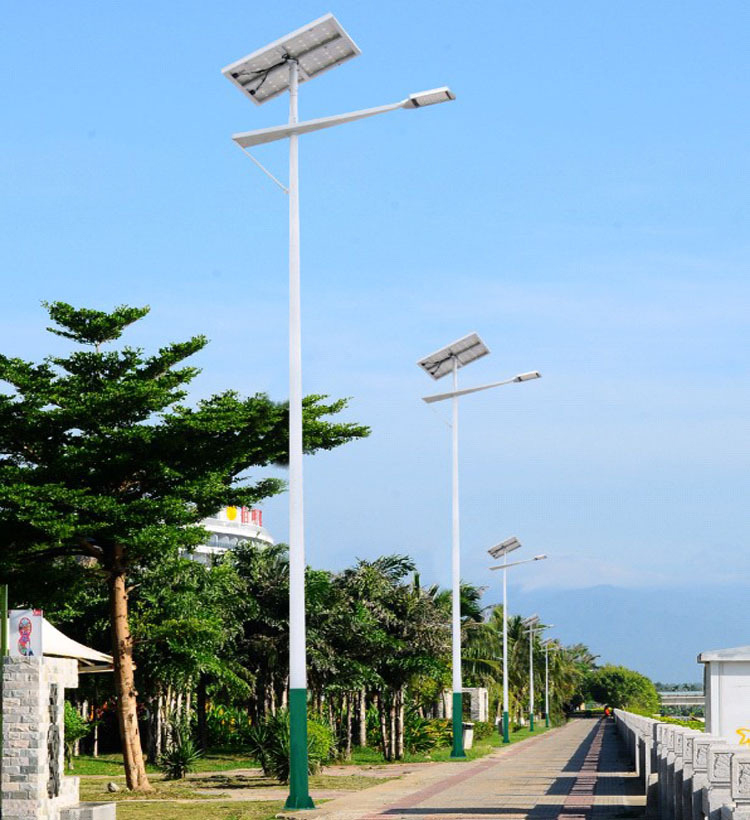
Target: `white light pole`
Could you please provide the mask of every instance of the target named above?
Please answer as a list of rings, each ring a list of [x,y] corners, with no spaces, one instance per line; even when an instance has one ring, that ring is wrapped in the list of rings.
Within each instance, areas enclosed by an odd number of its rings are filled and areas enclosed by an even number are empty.
[[[503,564],[498,566],[490,567],[491,570],[503,570],[503,696],[502,729],[503,743],[510,743],[509,730],[509,701],[508,668],[507,601],[507,570],[512,567],[546,559],[546,555],[542,554],[526,560],[509,563],[507,561],[507,554],[522,546],[520,541],[514,536],[490,548],[488,552],[494,560],[503,557]]]
[[[535,699],[534,686],[533,653],[534,627],[539,624],[539,615],[533,615],[522,621],[522,625],[528,628],[529,644],[529,731],[534,732],[534,703]]]
[[[305,568],[302,461],[303,457],[302,412],[299,196],[298,179],[298,139],[300,135],[399,109],[412,109],[456,99],[448,88],[440,88],[411,95],[397,103],[304,122],[298,122],[298,85],[360,54],[359,49],[332,14],[328,14],[224,68],[221,73],[257,105],[289,91],[289,115],[288,124],[234,135],[233,139],[251,158],[289,197],[289,504],[290,636],[289,640],[290,788],[286,809],[314,808],[308,787],[307,690],[305,633]],[[289,142],[289,184],[285,187],[249,153],[248,148],[286,138]]]
[[[452,587],[452,716],[453,740],[451,758],[465,758],[462,727],[463,713],[461,658],[460,566],[459,488],[458,475],[458,398],[463,395],[507,384],[539,378],[540,374],[536,371],[520,374],[509,379],[477,387],[459,390],[457,370],[490,352],[477,333],[472,333],[419,360],[418,365],[434,379],[438,380],[449,373],[453,373],[453,391],[422,398],[427,403],[451,399],[452,405]]]
[[[549,712],[549,649],[551,645],[555,645],[553,639],[547,638],[542,642],[545,650],[545,725],[548,729],[550,725]],[[555,625],[546,625],[547,629]]]

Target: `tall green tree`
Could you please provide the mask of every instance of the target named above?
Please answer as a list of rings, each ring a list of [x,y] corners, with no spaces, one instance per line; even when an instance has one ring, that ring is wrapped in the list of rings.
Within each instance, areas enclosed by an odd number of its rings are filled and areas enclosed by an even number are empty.
[[[585,682],[585,692],[591,699],[614,708],[643,710],[651,713],[657,711],[659,706],[659,697],[656,688],[651,680],[645,676],[626,667],[609,664],[588,673]]]
[[[0,524],[5,536],[0,568],[10,580],[19,575],[64,572],[95,576],[107,591],[119,723],[128,788],[149,789],[140,742],[133,664],[133,642],[128,619],[129,579],[135,571],[143,571],[200,543],[206,534],[198,522],[226,504],[251,505],[284,489],[280,479],[252,479],[247,470],[286,461],[288,449],[288,406],[261,394],[246,399],[231,390],[188,406],[186,387],[200,371],[184,362],[208,343],[203,335],[167,345],[151,356],[137,348],[113,345],[130,325],[145,316],[150,309],[122,306],[108,313],[57,302],[46,305],[53,324],[48,330],[75,343],[76,349],[64,356],[51,356],[38,363],[0,355],[0,380],[11,389],[0,397]],[[347,404],[342,400],[327,403],[322,395],[304,399],[304,445],[306,453],[332,448],[368,434],[364,426],[328,421]]]

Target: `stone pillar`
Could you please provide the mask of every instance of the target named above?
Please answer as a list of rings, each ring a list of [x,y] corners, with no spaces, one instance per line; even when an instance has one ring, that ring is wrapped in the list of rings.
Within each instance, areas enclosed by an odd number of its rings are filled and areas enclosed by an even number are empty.
[[[77,661],[70,659],[31,657],[25,658],[7,657],[3,665],[3,747],[2,776],[3,820],[57,820],[60,808],[78,803],[78,777],[64,777],[64,689],[77,687]]]

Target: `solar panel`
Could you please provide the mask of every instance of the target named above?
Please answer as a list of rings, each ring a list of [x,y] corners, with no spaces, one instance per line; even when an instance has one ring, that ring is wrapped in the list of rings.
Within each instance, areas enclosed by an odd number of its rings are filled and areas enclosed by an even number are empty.
[[[474,332],[421,359],[417,364],[436,380],[444,376],[452,371],[454,358],[457,362],[458,369],[489,353],[489,350],[479,336]]]
[[[359,49],[334,16],[330,13],[223,68],[222,73],[247,96],[258,105],[277,96],[289,88],[289,72],[287,61],[291,57],[298,61],[300,83],[310,79],[360,54]]]
[[[498,559],[521,547],[521,542],[514,536],[494,546],[487,551],[493,559]]]

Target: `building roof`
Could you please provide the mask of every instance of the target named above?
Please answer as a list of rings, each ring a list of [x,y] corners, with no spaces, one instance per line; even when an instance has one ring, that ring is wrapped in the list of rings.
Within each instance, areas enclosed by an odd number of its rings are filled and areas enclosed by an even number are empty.
[[[750,644],[738,647],[705,651],[699,654],[697,659],[699,663],[704,663],[712,661],[734,661],[738,662],[745,661],[750,661]]]

